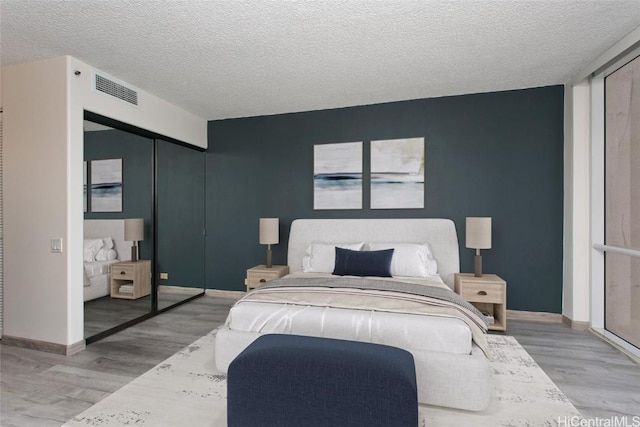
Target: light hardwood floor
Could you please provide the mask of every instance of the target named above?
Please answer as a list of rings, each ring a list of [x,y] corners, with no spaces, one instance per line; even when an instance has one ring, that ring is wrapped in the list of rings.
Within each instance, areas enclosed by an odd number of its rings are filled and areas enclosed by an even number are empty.
[[[67,357],[7,346],[0,346],[1,425],[7,427],[58,426],[110,394],[219,325],[224,321],[233,300],[205,296],[88,346],[86,350],[72,357]],[[561,324],[509,320],[507,333],[516,337],[544,370],[585,416],[605,418],[624,415],[640,415],[640,367],[609,345],[589,333],[572,330]]]

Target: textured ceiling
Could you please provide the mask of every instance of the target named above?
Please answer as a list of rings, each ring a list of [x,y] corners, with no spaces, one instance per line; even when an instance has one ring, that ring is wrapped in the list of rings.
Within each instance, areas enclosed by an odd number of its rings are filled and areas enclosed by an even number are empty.
[[[460,94],[562,84],[623,37],[640,26],[640,0],[456,0],[331,0],[286,1],[282,0],[172,1],[68,1],[0,0],[0,62],[5,65],[69,54],[111,75],[207,119],[263,115]]]

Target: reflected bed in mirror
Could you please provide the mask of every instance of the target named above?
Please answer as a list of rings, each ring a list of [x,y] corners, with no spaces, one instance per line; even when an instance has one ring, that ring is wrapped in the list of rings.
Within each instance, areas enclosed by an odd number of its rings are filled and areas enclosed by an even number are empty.
[[[130,301],[116,300],[111,297],[111,273],[114,266],[121,262],[130,260],[132,243],[124,240],[124,228],[125,220],[121,219],[111,220],[84,220],[84,236],[83,267],[84,271],[83,290],[83,295],[85,303],[85,339],[114,327],[122,323],[149,313],[151,305],[149,296]]]

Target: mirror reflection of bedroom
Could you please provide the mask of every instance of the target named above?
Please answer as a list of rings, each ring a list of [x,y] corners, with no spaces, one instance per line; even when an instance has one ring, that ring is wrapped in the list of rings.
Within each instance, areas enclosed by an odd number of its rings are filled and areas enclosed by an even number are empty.
[[[140,135],[135,128],[124,130],[115,127],[111,121],[93,118],[84,122],[84,279],[83,283],[85,340],[88,344],[204,293],[204,154],[199,151],[159,139],[154,135]]]

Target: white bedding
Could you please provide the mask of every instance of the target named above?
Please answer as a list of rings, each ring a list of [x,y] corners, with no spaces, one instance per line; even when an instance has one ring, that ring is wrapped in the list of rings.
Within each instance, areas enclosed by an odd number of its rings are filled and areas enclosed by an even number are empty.
[[[402,348],[411,348],[460,354],[471,354],[471,332],[467,325],[458,319],[442,317],[431,317],[415,315],[325,307],[302,306],[291,304],[280,304],[247,302],[235,306],[230,313],[229,328],[233,330],[256,332],[263,334],[279,333],[333,338],[364,342],[381,343]]]
[[[110,268],[113,263],[130,260],[131,247],[132,243],[124,240],[124,219],[115,219],[111,220],[84,220],[84,239],[104,239],[110,237],[113,244],[116,259],[108,261],[90,261],[84,262],[83,299],[87,301],[105,296],[110,295]]]
[[[426,298],[400,292],[393,292],[393,288],[409,290],[406,286],[384,286],[389,292],[370,289],[361,292],[357,287],[343,288],[334,280],[335,287],[326,293],[315,278],[303,286],[290,283],[290,289],[266,285],[248,294],[234,306],[225,324],[216,335],[215,358],[217,368],[225,373],[231,361],[258,337],[269,332],[299,333],[303,335],[318,335],[333,338],[339,337],[398,346],[411,352],[415,362],[419,403],[475,411],[484,410],[489,404],[491,384],[486,345],[485,326],[480,314],[463,315],[460,320],[459,305],[447,306],[447,293],[440,290],[425,292]],[[454,274],[459,272],[458,241],[454,223],[448,219],[306,219],[293,221],[290,231],[287,263],[293,276],[304,270],[303,261],[312,242],[388,242],[428,244],[437,265],[437,273],[452,293],[454,286]],[[420,307],[421,301],[428,304],[425,308]]]
[[[112,260],[108,261],[102,261],[84,262],[84,277],[83,298],[84,302],[105,296],[110,295],[110,279],[111,265],[117,262],[121,262],[118,260]]]
[[[110,274],[104,274],[89,278],[89,286],[85,286],[83,289],[83,298],[84,302],[110,295]]]
[[[352,295],[341,295],[339,304],[328,304],[324,300],[316,305],[313,295],[304,300],[283,297],[284,302],[241,300],[232,308],[227,320],[227,326],[232,330],[264,334],[269,333],[281,333],[327,337],[358,341],[378,343],[419,350],[445,352],[459,354],[470,354],[472,347],[472,333],[468,325],[458,318],[443,315],[409,314],[402,312],[416,309],[412,303],[404,302],[391,308],[400,312],[387,311],[390,307],[375,309],[376,303],[362,295],[356,295],[356,300],[367,301],[363,309],[350,308],[348,300]],[[428,278],[383,278],[387,280],[401,281],[434,286],[450,290],[438,276]],[[336,277],[329,274],[296,272],[285,277],[299,279],[325,277]]]
[[[101,275],[110,274],[111,265],[121,261],[117,260],[102,261],[84,262],[84,267],[88,278],[96,277]]]

